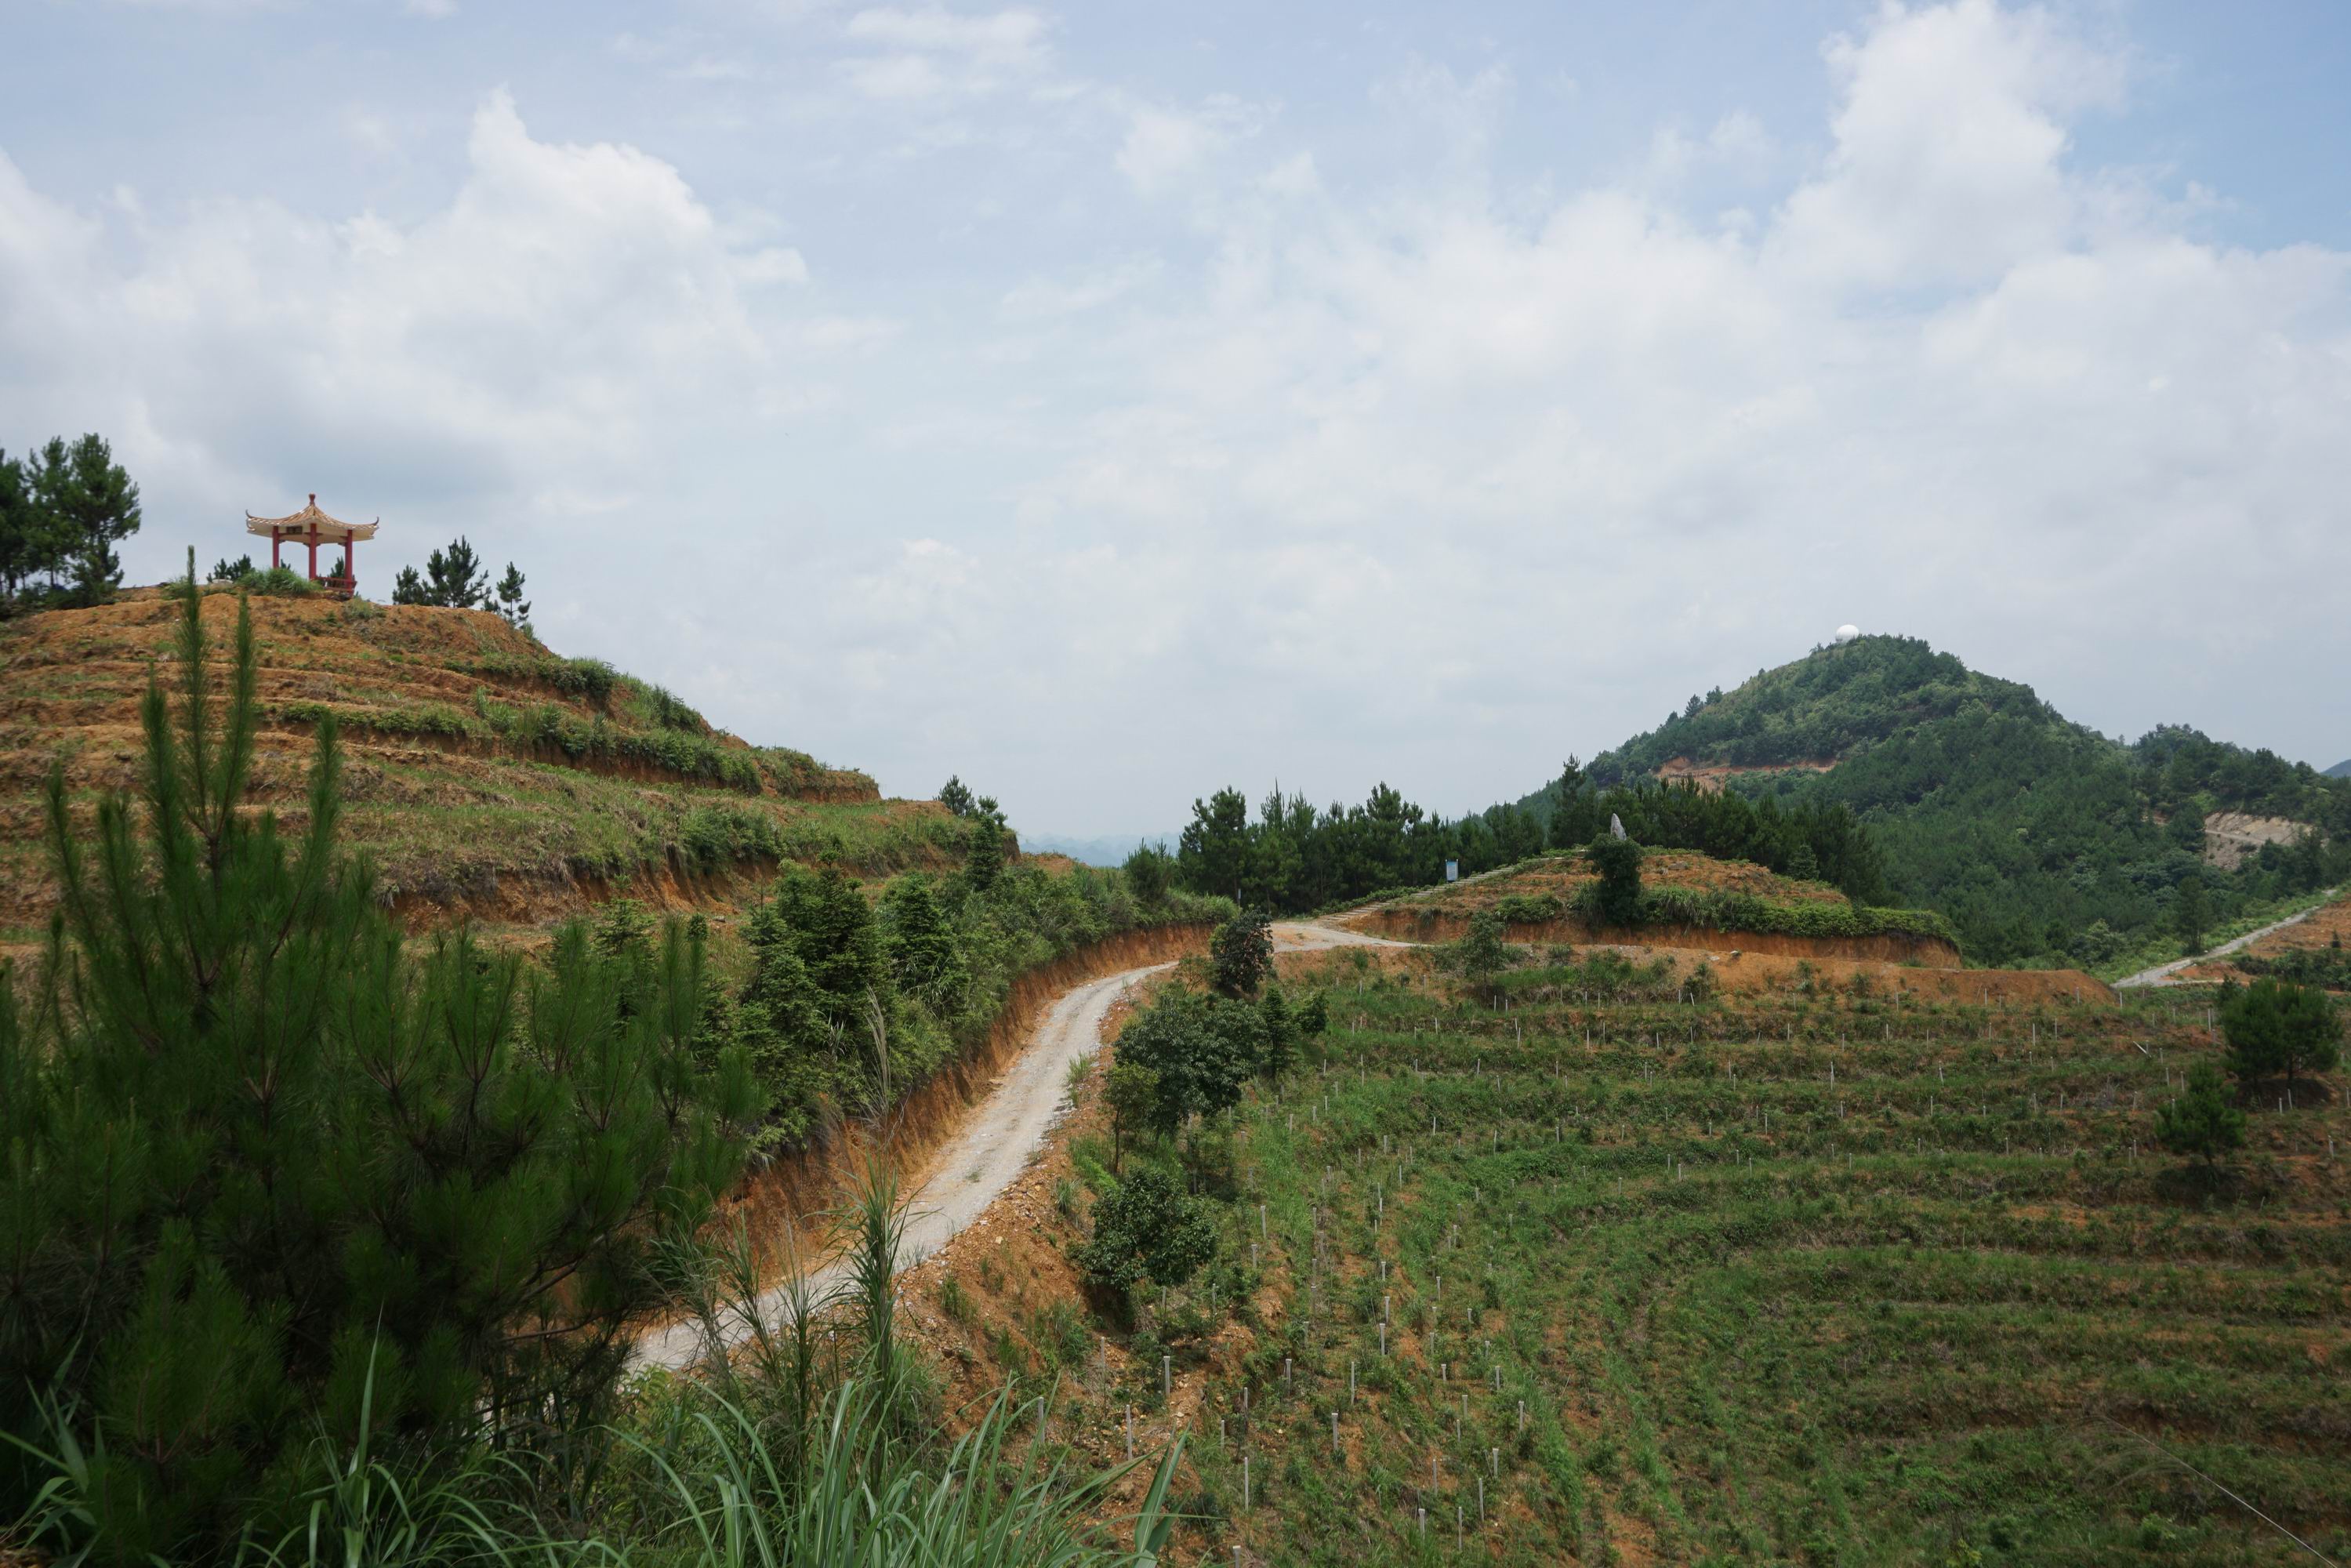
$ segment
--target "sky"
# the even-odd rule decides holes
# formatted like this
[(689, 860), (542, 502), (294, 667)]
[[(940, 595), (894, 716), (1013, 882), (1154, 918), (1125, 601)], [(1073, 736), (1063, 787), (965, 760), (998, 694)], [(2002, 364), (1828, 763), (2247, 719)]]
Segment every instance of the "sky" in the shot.
[(666, 5), (427, 0), (6, 1), (7, 90), (0, 95), (0, 448), (98, 430), (142, 486), (146, 526), (124, 551), (134, 581), (245, 550), (244, 511), (383, 519), (358, 562), (365, 591), (457, 534), (525, 571), (543, 640), (665, 685), (751, 741), (799, 747), (915, 797), (960, 774), (1032, 833), (1165, 832), (1220, 784), (1358, 801), (1380, 780), (1448, 815), (1519, 795), (1703, 693), (1802, 655), (1843, 623), (1925, 638), (2111, 735), (2177, 721), (2325, 767), (2351, 753), (2351, 9), (2332, 4), (1486, 4), (964, 5), (705, 0)]

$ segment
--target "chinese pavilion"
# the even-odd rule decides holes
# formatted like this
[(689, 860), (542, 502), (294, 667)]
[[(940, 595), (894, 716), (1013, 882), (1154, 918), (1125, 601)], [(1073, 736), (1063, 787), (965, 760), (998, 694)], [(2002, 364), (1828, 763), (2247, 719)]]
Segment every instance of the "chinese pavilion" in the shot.
[[(312, 493), (305, 508), (286, 517), (267, 518), (246, 513), (247, 532), (272, 538), (272, 568), (281, 565), (281, 546), (289, 539), (308, 546), (308, 579), (346, 597), (355, 591), (355, 541), (375, 536), (381, 519), (361, 524), (346, 523), (332, 517), (318, 508), (316, 495)], [(340, 576), (321, 578), (319, 571), (318, 550), (320, 543), (339, 543), (344, 548)]]

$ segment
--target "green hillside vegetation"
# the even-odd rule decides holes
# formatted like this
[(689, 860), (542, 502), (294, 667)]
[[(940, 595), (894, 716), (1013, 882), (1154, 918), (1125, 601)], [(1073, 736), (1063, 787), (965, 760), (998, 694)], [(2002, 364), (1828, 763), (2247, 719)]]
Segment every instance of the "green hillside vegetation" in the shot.
[[(891, 1322), (897, 1205), (882, 1176), (854, 1216), (862, 1294), (823, 1324), (761, 1325), (765, 1358), (700, 1384), (622, 1384), (634, 1332), (661, 1313), (739, 1318), (757, 1282), (747, 1241), (710, 1224), (744, 1171), (846, 1115), (881, 1116), (986, 1030), (1019, 971), (1113, 931), (1226, 915), (1230, 906), (1102, 872), (1058, 876), (1009, 862), (1010, 837), (993, 802), (956, 789), (955, 870), (900, 878), (876, 904), (841, 868), (788, 868), (746, 920), (740, 979), (715, 976), (703, 919), (654, 922), (627, 901), (559, 928), (539, 954), (458, 934), (402, 940), (369, 862), (342, 839), (347, 779), (336, 716), (321, 716), (299, 818), (248, 809), (264, 721), (256, 619), (241, 601), (225, 660), (193, 580), (172, 599), (172, 694), (152, 676), (140, 703), (139, 794), (106, 793), (83, 831), (58, 768), (44, 802), (61, 922), (31, 976), (0, 966), (0, 1520), (61, 1561), (549, 1561), (744, 1562), (744, 1543), (695, 1538), (720, 1520), (795, 1541), (793, 1559), (952, 1562), (1113, 1562), (1105, 1537), (1081, 1521), (1106, 1481), (1069, 1471), (1015, 1473), (998, 1459), (1008, 1412), (983, 1427), (977, 1448), (947, 1446), (934, 1383), (894, 1345)], [(955, 1472), (967, 1500), (942, 1501), (941, 1472)]]
[[(1953, 922), (1971, 962), (2105, 967), (2179, 924), (2184, 887), (2195, 884), (2209, 929), (2335, 883), (2351, 869), (2351, 784), (2273, 755), (2212, 741), (2194, 730), (2167, 726), (2127, 746), (2065, 720), (2026, 686), (1982, 674), (1915, 640), (1879, 636), (1830, 648), (1690, 703), (1658, 727), (1593, 759), (1587, 771), (1599, 809), (1614, 809), (1619, 791), (1671, 799), (1650, 777), (1669, 759), (1760, 770), (1730, 775), (1725, 793), (1788, 811), (1846, 810), (1863, 826), (1888, 901), (1938, 909)], [(2266, 847), (2232, 873), (2203, 862), (2203, 818), (2220, 810), (2292, 819), (2313, 829), (2302, 842)], [(1518, 804), (1545, 820), (1559, 811), (1563, 789), (1556, 783)], [(1796, 766), (1834, 762), (1825, 773)]]
[(1573, 918), (1593, 926), (1683, 926), (1717, 931), (1822, 938), (1923, 937), (1957, 943), (1950, 923), (1937, 912), (1860, 904), (1829, 883), (1782, 876), (1743, 861), (1719, 861), (1698, 851), (1646, 850), (1633, 841), (1610, 840), (1576, 851), (1552, 851), (1467, 883), (1441, 884), (1385, 901), (1386, 908), (1411, 916), (1473, 918), (1489, 914), (1508, 928)]
[[(1290, 1563), (2284, 1563), (2351, 1554), (2339, 1481), (2351, 1462), (2351, 1401), (2334, 1370), (2350, 1352), (2351, 1184), (2340, 1156), (2351, 1117), (2333, 1088), (2279, 1111), (2285, 1066), (2223, 1051), (2203, 1027), (2210, 993), (2143, 993), (2112, 1007), (1910, 1004), (1865, 986), (1725, 998), (1669, 958), (1501, 949), (1481, 960), (1464, 942), (1459, 981), (1344, 952), (1290, 977), (1327, 995), (1328, 1032), (1303, 1039), (1296, 1071), (1261, 1068), (1233, 1097), (1072, 1148), (1100, 1215), (1144, 1170), (1207, 1195), (1170, 1224), (1211, 1224), (1179, 1270), (1138, 1291), (1125, 1375), (1071, 1411), (1114, 1437), (1123, 1407), (1160, 1410), (1159, 1357), (1206, 1380), (1189, 1426), (1197, 1485), (1178, 1490), (1194, 1560)], [(1265, 1025), (1244, 1007), (1175, 994), (1127, 1026), (1110, 1080), (1114, 1103), (1132, 1038), (1196, 1040), (1195, 1061), (1268, 1062)], [(2284, 1007), (2247, 1034), (2247, 1050), (2284, 1039)]]
[[(1572, 809), (1542, 810), (1508, 804), (1453, 821), (1426, 812), (1384, 784), (1362, 806), (1317, 808), (1301, 795), (1271, 791), (1253, 820), (1241, 792), (1228, 788), (1195, 803), (1193, 821), (1181, 834), (1171, 872), (1183, 885), (1280, 913), (1303, 913), (1362, 901), (1378, 893), (1442, 883), (1448, 861), (1466, 877), (1521, 862), (1547, 848), (1579, 852), (1607, 830), (1611, 812), (1619, 813), (1629, 836), (1645, 846), (1696, 849), (1721, 860), (1747, 860), (1777, 873), (1832, 883), (1858, 903), (1884, 903), (1886, 884), (1876, 849), (1849, 812), (1839, 807), (1707, 794), (1686, 787), (1595, 793), (1571, 763)], [(1145, 848), (1136, 859), (1155, 862), (1157, 852)]]

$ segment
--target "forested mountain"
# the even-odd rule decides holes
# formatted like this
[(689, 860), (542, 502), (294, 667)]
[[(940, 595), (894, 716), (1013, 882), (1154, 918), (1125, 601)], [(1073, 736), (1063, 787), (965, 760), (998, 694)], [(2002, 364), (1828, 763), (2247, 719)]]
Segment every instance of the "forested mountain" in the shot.
[(2351, 758), (2347, 758), (2325, 770), (2325, 777), (2332, 779), (2351, 779)]
[[(1793, 810), (1845, 807), (1867, 830), (1893, 901), (1939, 909), (1953, 920), (1973, 961), (2100, 963), (2179, 916), (2183, 900), (2219, 922), (2246, 905), (2322, 885), (2351, 868), (2351, 781), (2168, 725), (2127, 745), (2067, 720), (2025, 685), (1983, 674), (1918, 640), (1878, 635), (1832, 647), (1689, 703), (1655, 729), (1593, 759), (1586, 771), (1593, 787), (1635, 786), (1660, 774), (1693, 776), (1751, 800)], [(2205, 820), (2217, 811), (2293, 821), (2311, 831), (2252, 850), (2235, 869), (2207, 862)], [(1518, 803), (1546, 821), (1560, 805), (1557, 782)]]

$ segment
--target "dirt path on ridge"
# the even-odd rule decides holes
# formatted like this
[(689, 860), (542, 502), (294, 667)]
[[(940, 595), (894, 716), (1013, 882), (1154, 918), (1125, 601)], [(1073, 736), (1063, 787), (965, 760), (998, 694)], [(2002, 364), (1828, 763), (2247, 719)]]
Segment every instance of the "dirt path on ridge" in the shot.
[(2114, 983), (2117, 989), (2157, 986), (2171, 983), (2170, 977), (2188, 967), (2230, 955), (2271, 934), (2304, 922), (2337, 897), (2341, 891), (2340, 887), (2327, 890), (2315, 904), (2299, 913), (2245, 934), (2201, 954), (2185, 957), (2135, 973)]
[[(1113, 1006), (1137, 982), (1175, 967), (1164, 963), (1130, 969), (1078, 986), (1058, 998), (985, 1098), (968, 1110), (958, 1131), (931, 1163), (929, 1178), (908, 1195), (908, 1212), (897, 1266), (902, 1270), (921, 1262), (976, 1220), (1043, 1147), (1051, 1128), (1069, 1105), (1068, 1068), (1099, 1051), (1101, 1027)], [(636, 1366), (684, 1369), (703, 1353), (701, 1326), (690, 1320), (653, 1330), (640, 1340), (632, 1361)], [(1273, 928), (1277, 952), (1315, 951), (1344, 946), (1408, 947), (1415, 945), (1310, 923), (1277, 922)], [(836, 1288), (846, 1276), (845, 1265), (836, 1262), (814, 1271), (808, 1284), (818, 1297)], [(780, 1287), (765, 1292), (755, 1305), (772, 1322), (783, 1313), (785, 1296)], [(728, 1343), (748, 1337), (747, 1324), (729, 1323)]]

